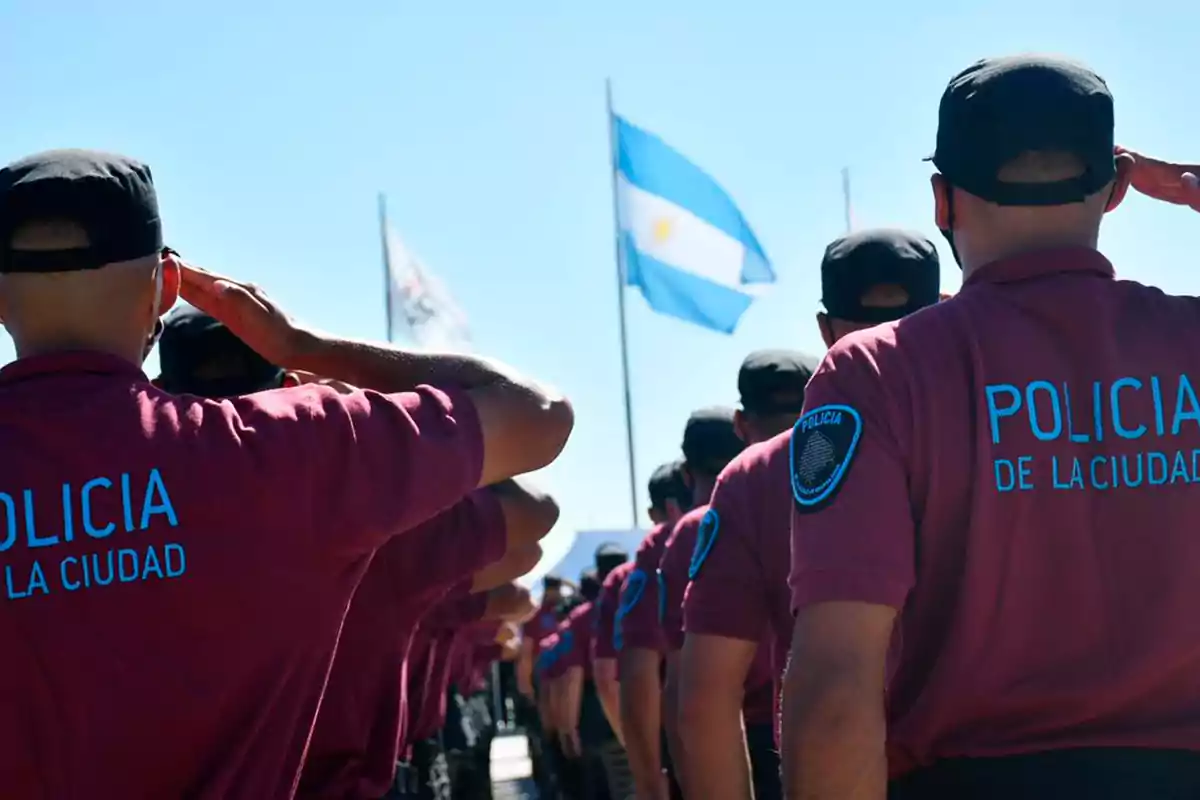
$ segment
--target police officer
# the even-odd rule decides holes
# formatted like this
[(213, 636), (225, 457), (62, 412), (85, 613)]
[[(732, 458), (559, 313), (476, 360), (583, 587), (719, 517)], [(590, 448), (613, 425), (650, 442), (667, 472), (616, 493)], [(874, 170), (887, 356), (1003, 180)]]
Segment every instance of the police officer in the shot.
[(593, 602), (599, 593), (600, 583), (594, 571), (589, 569), (580, 576), (579, 590), (564, 598), (557, 610), (560, 620), (555, 632), (543, 640), (543, 652), (539, 658), (540, 678), (545, 688), (555, 739), (552, 748), (558, 792), (566, 800), (582, 798), (589, 786), (579, 734), (579, 721), (582, 681), (567, 673), (582, 662), (580, 656), (588, 651), (586, 647), (576, 647), (576, 640), (587, 636), (592, 629), (585, 622), (589, 620)]
[[(688, 419), (683, 435), (684, 475), (692, 493), (691, 508), (676, 524), (663, 549), (657, 574), (659, 605), (657, 618), (666, 665), (663, 698), (663, 719), (669, 747), (672, 794), (678, 796), (684, 783), (681, 767), (684, 760), (678, 709), (679, 689), (679, 656), (683, 645), (682, 608), (690, 566), (702, 560), (715, 532), (708, 504), (718, 475), (745, 446), (736, 431), (736, 412), (730, 407), (711, 407), (695, 411)], [(701, 790), (700, 786), (691, 789), (693, 795)]]
[(665, 754), (662, 716), (663, 644), (658, 619), (659, 594), (656, 574), (663, 550), (674, 526), (691, 505), (691, 490), (683, 476), (683, 462), (677, 461), (660, 467), (651, 478), (652, 487), (658, 485), (659, 492), (651, 491), (650, 519), (655, 524), (640, 544), (634, 556), (634, 566), (621, 589), (620, 601), (614, 622), (614, 645), (617, 652), (620, 695), (620, 715), (623, 737), (639, 799), (664, 800), (668, 795), (670, 786), (664, 774)]
[(584, 610), (576, 610), (570, 623), (574, 634), (571, 658), (568, 662), (565, 677), (569, 696), (578, 696), (578, 704), (570, 703), (567, 708), (577, 708), (578, 749), (582, 756), (584, 784), (584, 797), (598, 800), (633, 800), (633, 784), (624, 750), (608, 720), (595, 679), (593, 655), (593, 640), (599, 629), (600, 610), (599, 606), (600, 592), (609, 575), (629, 561), (629, 554), (617, 545), (609, 544), (598, 547), (594, 557), (596, 585), (587, 588), (591, 595)]
[(519, 700), (519, 720), (524, 729), (529, 749), (534, 777), (542, 795), (552, 796), (554, 791), (554, 775), (549, 754), (551, 749), (544, 723), (548, 713), (545, 696), (538, 689), (534, 667), (540, 655), (539, 643), (554, 631), (559, 621), (555, 613), (562, 599), (562, 578), (549, 574), (544, 577), (541, 603), (533, 617), (524, 624), (516, 670), (518, 689), (521, 696)]
[(963, 288), (955, 297), (901, 320), (848, 337), (834, 346), (808, 386), (804, 414), (792, 436), (792, 605), (797, 614), (784, 700), (783, 752), (789, 792), (802, 797), (926, 798), (1179, 798), (1200, 796), (1200, 658), (1195, 520), (1200, 513), (1190, 456), (1200, 448), (1200, 402), (1196, 395), (1198, 302), (1114, 277), (1114, 266), (1096, 249), (1102, 220), (1126, 195), (1133, 158), (1114, 154), (1112, 97), (1103, 80), (1082, 65), (1050, 56), (984, 59), (955, 76), (941, 98), (933, 181), (936, 217), (964, 271)]
[[(768, 654), (772, 701), (782, 681), (793, 625), (787, 581), (790, 558), (790, 496), (778, 490), (788, 482), (788, 444), (815, 364), (801, 353), (765, 350), (748, 356), (739, 373), (738, 432), (750, 446), (723, 471), (711, 496), (712, 540), (692, 571), (684, 608), (685, 643), (681, 659), (681, 732), (685, 741), (687, 781), (707, 788), (714, 796), (734, 798), (753, 796), (763, 800), (781, 796), (775, 725), (762, 723), (747, 707), (743, 734), (743, 709), (753, 697), (753, 680)], [(874, 228), (838, 238), (825, 249), (820, 271), (823, 308), (816, 322), (829, 345), (845, 336), (939, 301), (940, 268), (936, 247), (919, 233)], [(767, 720), (775, 717), (768, 706)]]
[[(25, 158), (0, 170), (0, 314), (14, 342), (18, 360), (0, 371), (6, 457), (0, 476), (6, 570), (12, 590), (0, 616), (7, 628), (26, 632), (10, 640), (0, 701), (0, 785), (16, 796), (282, 796), (294, 786), (346, 607), (375, 549), (483, 486), (540, 467), (558, 455), (573, 422), (569, 405), (558, 396), (482, 359), (409, 353), (389, 346), (342, 340), (301, 327), (255, 287), (192, 268), (162, 251), (161, 224), (150, 169), (132, 159), (88, 151), (54, 151)], [(390, 392), (339, 393), (326, 387), (306, 386), (226, 401), (173, 396), (151, 385), (140, 369), (163, 313), (179, 295), (220, 320), (268, 362)]]
[[(408, 535), (380, 547), (356, 593), (344, 624), (297, 791), (297, 797), (382, 796), (396, 783), (394, 775), (409, 701), (404, 680), (399, 682), (419, 618), (464, 580), (473, 592), (482, 592), (512, 581), (534, 567), (542, 554), (537, 542), (551, 530), (559, 512), (553, 500), (512, 481), (477, 491)], [(156, 384), (171, 391), (218, 398), (238, 396), (301, 383), (303, 379), (266, 362), (217, 321), (193, 307), (179, 307), (166, 316), (158, 350), (162, 373)]]

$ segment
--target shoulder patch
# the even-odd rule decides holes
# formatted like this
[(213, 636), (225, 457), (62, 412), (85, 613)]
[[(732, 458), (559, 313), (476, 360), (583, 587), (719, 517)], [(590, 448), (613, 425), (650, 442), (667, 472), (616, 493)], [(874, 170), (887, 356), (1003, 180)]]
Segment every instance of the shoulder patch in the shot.
[(614, 616), (613, 645), (615, 650), (622, 651), (624, 642), (623, 635), (623, 619), (637, 604), (644, 593), (647, 579), (646, 573), (641, 568), (636, 568), (630, 572), (620, 593), (619, 604)]
[(643, 596), (646, 586), (647, 576), (644, 570), (637, 568), (630, 573), (620, 594), (620, 601), (616, 616), (617, 620), (622, 618), (634, 609)]
[(801, 513), (811, 513), (821, 510), (833, 501), (853, 462), (862, 432), (861, 415), (848, 405), (825, 405), (806, 413), (795, 424), (790, 442), (790, 479), (796, 510)]
[(700, 523), (694, 548), (689, 566), (688, 579), (695, 580), (698, 575), (716, 540), (720, 525), (719, 515), (714, 508), (709, 508), (704, 515)]
[(658, 617), (658, 621), (661, 626), (665, 619), (667, 598), (666, 585), (666, 579), (662, 570), (660, 568), (657, 572), (658, 606), (657, 611)]

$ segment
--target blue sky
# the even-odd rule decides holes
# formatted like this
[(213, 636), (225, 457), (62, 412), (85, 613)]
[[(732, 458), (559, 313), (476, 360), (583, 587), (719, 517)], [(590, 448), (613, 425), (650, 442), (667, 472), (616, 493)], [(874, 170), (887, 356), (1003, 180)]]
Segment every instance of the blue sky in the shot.
[[(945, 289), (958, 288), (958, 272), (932, 225), (927, 165), (919, 160), (933, 148), (938, 98), (949, 76), (979, 57), (1026, 51), (1058, 52), (1085, 60), (1107, 78), (1116, 98), (1119, 141), (1166, 158), (1200, 159), (1195, 50), (1200, 8), (1186, 3), (1043, 0), (992, 2), (722, 3), (673, 0), (605, 2), (423, 3), (394, 0), (193, 3), (0, 0), (0, 161), (53, 147), (92, 147), (127, 152), (154, 167), (169, 242), (195, 263), (259, 282), (300, 319), (351, 336), (379, 338), (385, 333), (375, 195), (384, 190), (398, 234), (444, 279), (469, 315), (480, 348), (560, 387), (576, 402), (577, 429), (561, 460), (537, 478), (561, 500), (563, 519), (549, 542), (547, 561), (562, 553), (575, 530), (629, 525), (603, 80), (612, 77), (617, 112), (662, 137), (717, 178), (739, 204), (778, 269), (780, 280), (730, 338), (651, 314), (636, 294), (628, 298), (639, 485), (654, 466), (677, 455), (684, 419), (694, 407), (736, 401), (735, 371), (746, 352), (769, 345), (821, 351), (815, 323), (819, 260), (825, 244), (843, 231), (840, 168), (851, 167), (856, 223), (912, 227), (934, 237), (943, 253)], [(1135, 197), (1108, 221), (1102, 245), (1123, 275), (1179, 292), (1193, 291), (1196, 217)]]

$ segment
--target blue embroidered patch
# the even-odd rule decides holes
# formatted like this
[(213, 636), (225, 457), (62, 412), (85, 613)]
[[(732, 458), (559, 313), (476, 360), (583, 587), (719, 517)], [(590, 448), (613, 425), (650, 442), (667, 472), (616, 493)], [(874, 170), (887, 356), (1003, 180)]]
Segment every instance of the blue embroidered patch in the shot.
[(801, 513), (812, 513), (820, 510), (832, 502), (845, 479), (852, 464), (862, 432), (862, 421), (858, 411), (846, 405), (825, 405), (808, 412), (796, 422), (790, 442), (790, 479), (796, 510)]
[(614, 618), (614, 633), (613, 642), (614, 648), (618, 651), (623, 650), (623, 619), (637, 604), (641, 599), (645, 591), (647, 579), (646, 573), (639, 568), (635, 568), (627, 577), (620, 595), (620, 602)]
[(667, 596), (666, 589), (666, 580), (661, 568), (657, 573), (658, 603), (658, 619), (660, 626), (665, 620)]
[(716, 540), (720, 525), (719, 515), (715, 509), (709, 508), (703, 516), (698, 529), (697, 538), (690, 562), (688, 576), (689, 580), (695, 580), (698, 575)]

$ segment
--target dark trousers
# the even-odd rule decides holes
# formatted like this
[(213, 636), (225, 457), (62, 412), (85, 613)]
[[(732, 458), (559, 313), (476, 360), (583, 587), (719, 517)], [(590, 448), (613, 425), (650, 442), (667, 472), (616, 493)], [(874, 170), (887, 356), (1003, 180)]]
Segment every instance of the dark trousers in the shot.
[(585, 786), (584, 775), (584, 763), (582, 759), (568, 756), (556, 740), (551, 746), (554, 773), (556, 779), (557, 797), (563, 800), (581, 800), (584, 795)]
[(965, 758), (945, 759), (889, 783), (888, 800), (1076, 800), (1193, 800), (1200, 797), (1200, 753), (1190, 751), (1128, 748), (1078, 748), (991, 758)]
[(746, 736), (751, 768), (751, 777), (756, 800), (783, 800), (780, 757), (775, 744), (773, 727), (771, 723), (760, 724), (748, 725), (746, 729)]
[(612, 800), (635, 800), (635, 786), (631, 770), (626, 752), (620, 743), (614, 738), (596, 748), (596, 753), (601, 762), (604, 771), (608, 793), (608, 797)]

